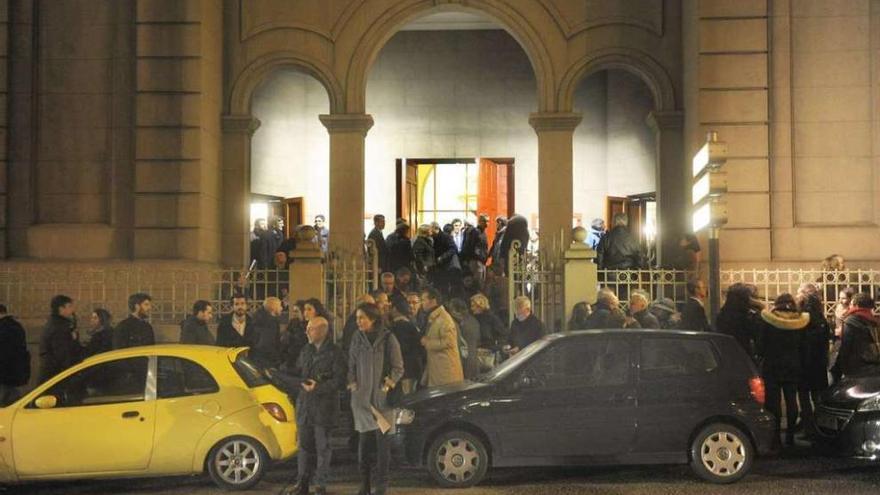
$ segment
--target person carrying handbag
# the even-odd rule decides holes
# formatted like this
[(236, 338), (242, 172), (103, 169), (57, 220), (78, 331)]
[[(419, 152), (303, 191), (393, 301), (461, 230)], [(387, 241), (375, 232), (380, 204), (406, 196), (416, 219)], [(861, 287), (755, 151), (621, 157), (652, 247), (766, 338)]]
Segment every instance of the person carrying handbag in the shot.
[(880, 335), (878, 335), (880, 322), (873, 313), (874, 301), (868, 294), (860, 293), (853, 296), (852, 305), (844, 321), (844, 326), (840, 347), (835, 366), (837, 372), (844, 377), (860, 375), (880, 369)]

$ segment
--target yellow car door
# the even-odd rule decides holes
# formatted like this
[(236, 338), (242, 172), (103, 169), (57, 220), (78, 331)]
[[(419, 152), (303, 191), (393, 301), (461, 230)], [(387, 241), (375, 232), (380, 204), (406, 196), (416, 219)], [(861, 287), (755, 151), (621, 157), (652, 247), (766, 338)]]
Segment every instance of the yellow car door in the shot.
[(155, 444), (151, 472), (165, 474), (186, 474), (191, 472), (194, 464), (194, 452), (205, 432), (213, 425), (231, 413), (254, 404), (243, 389), (229, 388), (221, 389), (213, 375), (203, 366), (195, 361), (181, 357), (159, 356), (157, 370), (157, 399)]
[(12, 431), (13, 455), (17, 473), (21, 479), (111, 473), (138, 472), (148, 469), (152, 452), (156, 405), (154, 385), (148, 386), (148, 371), (156, 359), (141, 356), (97, 363), (86, 366), (70, 374), (41, 393), (37, 399), (21, 405), (13, 420)]

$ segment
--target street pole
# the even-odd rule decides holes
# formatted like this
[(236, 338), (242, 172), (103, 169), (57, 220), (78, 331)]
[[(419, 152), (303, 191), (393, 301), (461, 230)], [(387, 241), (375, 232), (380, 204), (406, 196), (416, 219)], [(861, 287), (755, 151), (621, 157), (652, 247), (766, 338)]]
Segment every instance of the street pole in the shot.
[(720, 251), (719, 234), (720, 229), (716, 227), (712, 227), (709, 231), (709, 238), (708, 242), (709, 254), (709, 301), (711, 322), (714, 329), (716, 319), (720, 309), (721, 293), (720, 266)]

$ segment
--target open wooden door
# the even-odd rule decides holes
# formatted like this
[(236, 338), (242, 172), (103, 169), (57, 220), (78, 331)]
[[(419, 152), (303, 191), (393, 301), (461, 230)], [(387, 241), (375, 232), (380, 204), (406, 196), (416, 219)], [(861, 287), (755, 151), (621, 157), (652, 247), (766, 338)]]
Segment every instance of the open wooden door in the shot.
[(303, 197), (297, 197), (293, 198), (287, 198), (282, 201), (283, 215), (285, 222), (285, 237), (290, 238), (297, 227), (303, 224), (304, 220), (304, 201)]
[(417, 222), (418, 216), (418, 164), (400, 159), (396, 159), (396, 178), (398, 195), (397, 208), (397, 218), (402, 218), (408, 221), (413, 230), (413, 237), (418, 226)]
[(511, 216), (514, 212), (513, 159), (498, 159), (480, 158), (478, 202), (478, 214), (487, 214), (490, 220), (487, 230), (487, 239), (490, 247), (494, 239), (496, 232), (495, 218), (500, 215), (506, 217)]

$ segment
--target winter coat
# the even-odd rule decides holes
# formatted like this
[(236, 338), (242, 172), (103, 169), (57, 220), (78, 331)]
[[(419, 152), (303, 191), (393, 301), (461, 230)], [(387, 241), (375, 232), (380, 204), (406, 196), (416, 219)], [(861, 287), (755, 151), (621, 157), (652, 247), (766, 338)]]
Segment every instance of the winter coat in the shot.
[(57, 315), (52, 315), (47, 322), (42, 333), (39, 347), (40, 363), (40, 370), (39, 381), (43, 383), (59, 373), (80, 362), (82, 358), (82, 348), (79, 343), (76, 331), (76, 325), (74, 321)]
[(412, 245), (412, 253), (414, 260), (414, 266), (417, 274), (424, 276), (433, 270), (436, 264), (436, 258), (434, 253), (433, 240), (431, 237), (418, 236)]
[(475, 227), (467, 225), (463, 230), (464, 238), (460, 255), (462, 263), (466, 263), (475, 260), (485, 264), (488, 258), (488, 245), (485, 232)]
[(143, 319), (130, 315), (116, 326), (113, 333), (113, 349), (118, 349), (150, 345), (155, 344), (154, 332), (150, 323)]
[(260, 308), (254, 315), (254, 340), (249, 352), (249, 356), (256, 365), (266, 368), (276, 368), (281, 365), (282, 360), (280, 338), (280, 324), (277, 317), (273, 316), (264, 308)]
[(214, 336), (211, 333), (206, 323), (200, 320), (195, 315), (189, 315), (181, 324), (181, 330), (179, 342), (182, 344), (205, 345), (215, 345), (216, 343)]
[(337, 420), (337, 406), (339, 399), (339, 393), (345, 389), (347, 377), (346, 359), (342, 350), (328, 339), (318, 348), (313, 344), (307, 344), (300, 353), (296, 366), (299, 371), (298, 375), (303, 379), (310, 379), (316, 381), (316, 388), (310, 392), (303, 390), (298, 391), (296, 402), (296, 420), (298, 426), (312, 426), (331, 427), (335, 425)]
[(385, 272), (389, 271), (389, 252), (383, 232), (377, 228), (373, 228), (368, 236), (368, 240), (373, 241), (377, 249), (378, 261), (378, 265), (381, 271)]
[(872, 331), (878, 332), (878, 320), (867, 310), (861, 311), (851, 311), (844, 321), (844, 327), (841, 344), (835, 366), (836, 370), (845, 376), (859, 375), (873, 370), (878, 366), (874, 363), (869, 363), (864, 360), (863, 354), (873, 342)]
[(704, 307), (701, 301), (695, 298), (690, 297), (684, 307), (681, 314), (681, 322), (679, 327), (681, 330), (700, 331), (709, 331), (711, 330)]
[(286, 341), (282, 346), (283, 363), (282, 366), (287, 372), (294, 374), (301, 374), (302, 370), (299, 367), (299, 360), (303, 351), (309, 344), (308, 337), (306, 333), (306, 322), (297, 320), (293, 320), (288, 323)]
[(0, 385), (15, 387), (24, 385), (30, 380), (30, 356), (27, 349), (26, 333), (22, 325), (11, 316), (0, 317)]
[(508, 341), (508, 329), (502, 322), (497, 315), (490, 310), (488, 310), (474, 316), (479, 323), (480, 333), (480, 342), (479, 347), (490, 349), (498, 349)]
[(809, 324), (810, 318), (808, 313), (763, 310), (761, 314), (762, 320), (759, 343), (759, 354), (763, 358), (762, 375), (765, 381), (773, 383), (800, 383), (803, 374), (800, 351), (806, 328)]
[(405, 317), (401, 317), (393, 320), (390, 330), (399, 343), (403, 360), (404, 368), (404, 373), (403, 378), (409, 379), (418, 380), (422, 377), (424, 370), (426, 358), (426, 353), (420, 342), (422, 335), (414, 323)]
[(602, 238), (597, 247), (597, 261), (600, 269), (621, 270), (632, 270), (644, 268), (647, 264), (645, 255), (639, 242), (629, 231), (625, 226), (617, 225)]
[(113, 350), (113, 327), (106, 326), (101, 328), (90, 336), (91, 337), (83, 352), (83, 358), (90, 357), (95, 355)]
[(435, 308), (428, 314), (424, 336), (426, 340), (425, 347), (427, 354), (427, 366), (425, 383), (429, 386), (436, 386), (460, 382), (464, 379), (463, 370), (458, 345), (458, 329), (454, 320), (444, 307), (440, 306)]
[(598, 303), (593, 306), (593, 311), (588, 318), (584, 329), (599, 329), (614, 328), (610, 326), (610, 320), (612, 313), (610, 307), (604, 303)]
[(740, 310), (731, 308), (725, 305), (721, 309), (716, 319), (716, 326), (718, 332), (734, 337), (747, 354), (754, 359), (756, 358), (757, 342), (761, 327), (759, 314), (750, 310)]
[(513, 348), (521, 350), (546, 335), (546, 331), (543, 323), (532, 313), (525, 320), (521, 321), (515, 318), (510, 324), (509, 341), (509, 345)]
[(591, 249), (596, 250), (601, 240), (605, 236), (605, 231), (601, 229), (595, 229), (591, 227), (588, 233), (587, 238), (585, 242)]
[(476, 377), (480, 372), (480, 364), (477, 351), (481, 340), (481, 336), (480, 325), (477, 319), (469, 313), (467, 313), (456, 319), (462, 338), (466, 342), (468, 351), (468, 356), (462, 359), (464, 378), (470, 380)]
[(638, 323), (640, 328), (645, 329), (661, 329), (661, 327), (658, 319), (646, 309), (633, 314), (632, 316)]
[(454, 240), (451, 235), (441, 231), (433, 237), (434, 254), (436, 261), (435, 269), (445, 271), (455, 271), (461, 269), (461, 263)]
[(233, 315), (230, 313), (222, 317), (218, 326), (217, 333), (216, 345), (223, 347), (248, 347), (252, 345), (255, 337), (255, 330), (252, 318), (248, 315), (246, 315), (244, 334), (239, 334), (233, 325)]
[(821, 311), (810, 314), (810, 323), (806, 329), (801, 345), (801, 360), (803, 375), (801, 382), (812, 391), (821, 391), (828, 388), (829, 345), (832, 335), (830, 326)]
[(386, 242), (388, 253), (388, 264), (387, 271), (394, 273), (400, 268), (404, 267), (412, 269), (414, 261), (413, 244), (408, 238), (402, 236), (395, 231), (386, 238)]
[[(494, 258), (493, 262), (501, 260), (503, 268), (506, 270), (508, 266), (509, 256), (511, 247), (514, 241), (520, 241), (520, 246), (519, 253), (522, 257), (528, 247), (530, 237), (528, 227), (528, 222), (526, 218), (521, 215), (513, 215), (509, 219), (502, 238), (498, 247), (498, 257)], [(558, 233), (553, 233), (553, 235), (558, 235)]]
[(250, 239), (250, 251), (251, 261), (256, 260), (256, 269), (267, 269), (272, 267), (274, 263), (273, 237), (269, 231), (257, 230), (251, 232)]
[(376, 337), (372, 343), (362, 330), (353, 334), (348, 360), (347, 380), (350, 387), (354, 386), (351, 396), (351, 405), (356, 431), (363, 433), (378, 430), (378, 425), (370, 407), (376, 409), (391, 422), (390, 413), (392, 409), (387, 400), (388, 394), (383, 390), (384, 378), (389, 378), (396, 385), (404, 374), (404, 366), (398, 341), (387, 329), (380, 327), (375, 329)]

